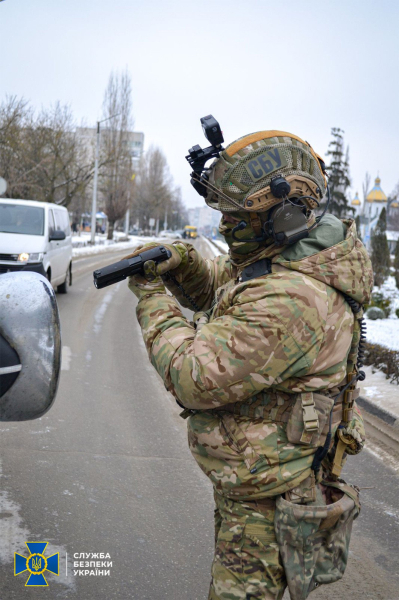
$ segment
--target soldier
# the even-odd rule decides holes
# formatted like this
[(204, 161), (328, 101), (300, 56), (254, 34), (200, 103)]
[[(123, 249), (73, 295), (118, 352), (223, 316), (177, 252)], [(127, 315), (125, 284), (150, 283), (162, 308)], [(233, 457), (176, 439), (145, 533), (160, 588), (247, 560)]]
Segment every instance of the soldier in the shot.
[[(192, 245), (180, 241), (168, 246), (172, 257), (162, 264), (146, 263), (144, 276), (130, 277), (129, 286), (138, 299), (137, 315), (151, 362), (188, 417), (188, 435), (191, 452), (214, 486), (215, 509), (215, 549), (209, 600), (280, 600), (288, 583), (292, 600), (304, 600), (317, 585), (339, 579), (345, 568), (352, 522), (359, 512), (358, 492), (338, 478), (345, 456), (359, 452), (365, 440), (362, 419), (355, 402), (362, 304), (369, 301), (372, 285), (372, 269), (366, 250), (357, 237), (354, 220), (340, 220), (328, 213), (316, 218), (315, 212), (327, 190), (324, 163), (308, 144), (294, 135), (279, 131), (262, 131), (242, 138), (221, 150), (209, 169), (194, 173), (195, 185), (209, 206), (222, 212), (220, 231), (229, 246), (229, 254), (205, 261)], [(192, 323), (184, 317), (176, 300), (183, 306), (198, 308)]]

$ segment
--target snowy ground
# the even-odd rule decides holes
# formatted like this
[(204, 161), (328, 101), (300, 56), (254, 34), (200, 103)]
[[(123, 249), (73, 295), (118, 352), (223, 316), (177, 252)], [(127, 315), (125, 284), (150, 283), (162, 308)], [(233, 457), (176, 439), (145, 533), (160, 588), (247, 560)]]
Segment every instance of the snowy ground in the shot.
[(399, 318), (390, 318), (386, 319), (382, 319), (373, 321), (369, 319), (365, 319), (367, 330), (366, 338), (368, 342), (381, 345), (394, 350), (399, 350)]
[(391, 275), (381, 287), (374, 287), (373, 292), (381, 292), (385, 298), (391, 299), (391, 313), (387, 319), (372, 320), (366, 319), (367, 329), (367, 341), (371, 343), (376, 343), (394, 350), (399, 350), (399, 319), (394, 312), (399, 308), (399, 289), (396, 287), (395, 278)]
[(395, 278), (393, 276), (389, 276), (383, 285), (379, 287), (375, 286), (372, 292), (378, 292), (382, 293), (384, 297), (391, 300), (391, 313), (388, 319), (399, 320), (395, 313), (396, 310), (399, 309), (399, 290), (396, 286)]
[[(378, 344), (394, 350), (399, 350), (399, 320), (394, 311), (399, 308), (399, 289), (396, 287), (395, 278), (391, 276), (386, 281), (380, 288), (375, 287), (373, 292), (382, 292), (384, 296), (391, 300), (391, 313), (388, 319), (373, 320), (365, 319), (367, 327), (367, 333), (366, 338), (368, 342)], [(373, 372), (373, 366), (364, 367), (366, 374), (366, 381), (360, 384), (363, 396), (380, 407), (384, 408), (399, 418), (399, 386), (395, 384), (390, 383), (383, 372), (377, 371)]]
[(72, 236), (73, 254), (73, 258), (80, 257), (112, 251), (118, 251), (126, 249), (130, 249), (140, 244), (151, 242), (168, 243), (167, 239), (163, 238), (138, 236), (127, 236), (121, 232), (114, 232), (114, 240), (106, 240), (106, 236), (101, 234), (95, 236), (95, 245), (93, 246), (89, 245), (91, 233), (83, 233), (79, 236)]

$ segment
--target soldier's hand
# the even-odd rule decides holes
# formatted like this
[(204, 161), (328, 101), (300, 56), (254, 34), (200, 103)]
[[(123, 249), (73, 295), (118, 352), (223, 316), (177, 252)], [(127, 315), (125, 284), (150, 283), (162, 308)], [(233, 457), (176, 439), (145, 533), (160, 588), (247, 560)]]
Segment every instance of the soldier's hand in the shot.
[(150, 242), (136, 247), (132, 253), (124, 257), (126, 259), (136, 256), (142, 252), (162, 245), (170, 252), (171, 256), (168, 260), (155, 264), (155, 273), (154, 268), (148, 269), (144, 269), (146, 273), (148, 272), (151, 278), (150, 280), (154, 279), (154, 275), (162, 275), (168, 271), (174, 270), (181, 265), (181, 263), (188, 259), (188, 252), (186, 246), (179, 242), (172, 244), (163, 244), (152, 242)]
[(156, 263), (152, 260), (144, 262), (144, 275), (138, 274), (128, 277), (128, 288), (135, 294), (139, 301), (143, 298), (156, 294), (165, 294), (166, 290), (163, 282), (160, 276), (156, 274)]

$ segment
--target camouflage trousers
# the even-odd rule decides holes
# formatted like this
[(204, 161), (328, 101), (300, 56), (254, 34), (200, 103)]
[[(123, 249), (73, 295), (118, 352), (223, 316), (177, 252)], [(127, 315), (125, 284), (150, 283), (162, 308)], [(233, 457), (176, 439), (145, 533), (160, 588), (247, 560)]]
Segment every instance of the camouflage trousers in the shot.
[(250, 502), (236, 502), (223, 497), (215, 492), (215, 554), (212, 566), (212, 578), (208, 600), (281, 600), (286, 586), (286, 581), (275, 533), (274, 522), (276, 499), (272, 498)]

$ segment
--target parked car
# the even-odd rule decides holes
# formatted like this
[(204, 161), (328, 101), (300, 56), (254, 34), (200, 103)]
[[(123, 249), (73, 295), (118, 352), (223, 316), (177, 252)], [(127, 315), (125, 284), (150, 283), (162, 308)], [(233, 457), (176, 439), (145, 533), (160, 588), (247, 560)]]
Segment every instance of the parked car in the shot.
[(143, 229), (134, 227), (130, 229), (128, 233), (129, 233), (129, 235), (137, 236), (139, 235), (143, 235)]
[(33, 271), (44, 275), (59, 292), (66, 293), (72, 282), (72, 240), (67, 208), (50, 203), (46, 203), (27, 200), (0, 199), (0, 273), (20, 271)]
[(164, 230), (159, 233), (159, 237), (165, 237), (173, 239), (181, 239), (182, 237), (182, 235), (178, 232), (180, 231)]

